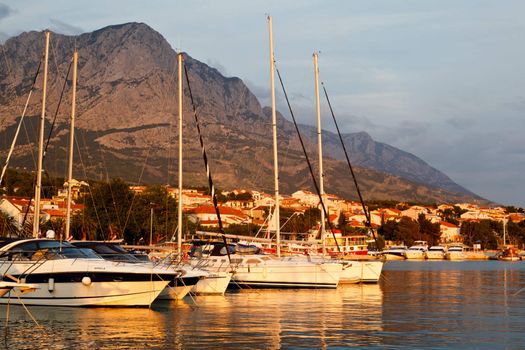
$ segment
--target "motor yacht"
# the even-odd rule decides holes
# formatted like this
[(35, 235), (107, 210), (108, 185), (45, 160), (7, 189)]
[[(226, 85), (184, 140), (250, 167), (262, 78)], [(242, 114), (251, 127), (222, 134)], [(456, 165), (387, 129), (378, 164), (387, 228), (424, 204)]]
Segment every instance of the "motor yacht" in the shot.
[(165, 263), (153, 264), (151, 261), (142, 259), (148, 255), (140, 255), (140, 258), (123, 248), (119, 243), (100, 241), (73, 241), (72, 244), (78, 247), (91, 249), (103, 258), (110, 261), (121, 262), (125, 262), (133, 264), (144, 264), (148, 266), (155, 266), (156, 269), (179, 273), (169, 283), (163, 291), (159, 294), (158, 299), (174, 299), (181, 300), (197, 285), (202, 278), (209, 274), (205, 271), (193, 269), (184, 269), (182, 266), (170, 263)]
[(401, 245), (397, 245), (399, 246), (392, 246), (381, 253), (382, 257), (387, 260), (404, 260), (406, 259), (405, 252), (407, 250), (407, 246)]
[(446, 248), (443, 246), (437, 245), (439, 246), (433, 246), (428, 249), (425, 253), (426, 258), (430, 260), (441, 260), (445, 259)]
[(419, 260), (425, 259), (425, 253), (428, 249), (428, 245), (426, 241), (414, 241), (414, 244), (408, 248), (405, 252), (405, 255), (406, 259), (410, 259)]
[(453, 245), (448, 247), (447, 251), (445, 254), (445, 258), (448, 260), (463, 260), (466, 258), (466, 254), (462, 245)]
[(36, 288), (33, 292), (14, 297), (11, 290), (0, 299), (0, 303), (10, 302), (16, 304), (54, 306), (150, 306), (160, 293), (179, 273), (144, 265), (125, 262), (117, 262), (105, 260), (90, 249), (76, 247), (68, 242), (48, 239), (26, 239), (7, 243), (0, 248), (0, 273), (3, 277), (3, 281), (7, 281), (7, 277), (25, 283), (32, 284)]

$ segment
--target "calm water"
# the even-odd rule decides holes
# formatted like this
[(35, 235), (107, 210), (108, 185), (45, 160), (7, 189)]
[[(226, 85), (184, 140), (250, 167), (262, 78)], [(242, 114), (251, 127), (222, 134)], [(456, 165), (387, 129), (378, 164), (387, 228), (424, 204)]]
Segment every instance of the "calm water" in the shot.
[[(203, 349), (216, 348), (270, 349), (285, 348), (345, 348), (350, 347), (396, 349), (448, 348), (463, 349), (514, 349), (525, 348), (525, 262), (509, 263), (495, 261), (471, 262), (401, 262), (386, 263), (381, 283), (377, 285), (350, 285), (331, 290), (249, 290), (227, 294), (223, 297), (199, 297), (178, 302), (156, 303), (152, 309), (89, 309), (32, 307), (28, 308), (40, 325), (40, 330), (22, 307), (12, 306), (9, 311), (9, 331), (6, 339), (8, 348), (34, 349), (38, 348), (79, 349), (170, 348), (180, 349), (197, 348)], [(3, 305), (0, 311), (1, 326), (5, 326), (7, 310)]]

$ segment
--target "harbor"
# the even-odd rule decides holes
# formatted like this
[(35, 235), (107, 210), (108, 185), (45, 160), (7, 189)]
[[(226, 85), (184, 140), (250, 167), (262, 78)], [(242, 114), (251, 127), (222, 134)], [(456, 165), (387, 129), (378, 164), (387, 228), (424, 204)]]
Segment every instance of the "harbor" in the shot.
[[(9, 326), (5, 344), (10, 348), (90, 348), (109, 349), (144, 348), (160, 349), (237, 348), (342, 348), (351, 347), (375, 349), (393, 348), (418, 349), (452, 348), (459, 349), (493, 349), (520, 348), (522, 344), (522, 324), (525, 317), (525, 264), (493, 261), (389, 261), (385, 265), (382, 277), (378, 284), (361, 284), (340, 286), (336, 289), (324, 290), (273, 289), (269, 290), (246, 289), (228, 292), (223, 296), (186, 297), (182, 300), (155, 302), (150, 309), (141, 309), (28, 307), (39, 326), (31, 318), (21, 306), (12, 306), (9, 313)], [(1, 322), (6, 322), (6, 312), (0, 314)]]

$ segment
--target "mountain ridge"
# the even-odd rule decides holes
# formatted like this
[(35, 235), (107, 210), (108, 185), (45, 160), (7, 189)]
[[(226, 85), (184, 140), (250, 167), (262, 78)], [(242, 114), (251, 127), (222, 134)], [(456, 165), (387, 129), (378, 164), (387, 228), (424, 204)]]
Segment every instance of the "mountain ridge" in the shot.
[[(50, 82), (48, 92), (48, 119), (58, 100), (58, 92), (74, 47), (78, 48), (80, 57), (77, 99), (79, 147), (83, 150), (82, 168), (76, 163), (75, 174), (96, 176), (102, 172), (132, 180), (168, 182), (177, 163), (172, 158), (177, 140), (176, 52), (159, 33), (142, 23), (125, 23), (74, 36), (53, 34), (50, 67)], [(267, 107), (263, 107), (240, 78), (225, 77), (217, 70), (185, 54), (185, 61), (203, 130), (214, 177), (221, 187), (249, 187), (267, 190), (273, 188), (271, 145), (271, 125)], [(366, 132), (343, 135), (367, 198), (418, 199), (425, 201), (486, 201), (456, 184), (445, 175), (412, 154), (373, 140)], [(0, 71), (0, 113), (6, 117), (0, 125), (0, 135), (5, 141), (11, 132), (39, 61), (43, 45), (42, 32), (27, 32), (9, 39), (2, 45), (11, 69)], [(284, 192), (292, 192), (300, 186), (311, 188), (311, 182), (292, 123), (279, 114), (278, 127), (280, 174), (281, 186)], [(323, 130), (325, 156), (326, 190), (349, 197), (356, 195), (344, 164), (337, 135)], [(47, 164), (50, 171), (62, 173), (65, 157), (68, 104), (64, 100), (56, 133), (51, 142), (50, 154), (55, 154)], [(184, 164), (187, 182), (205, 183), (199, 146), (185, 138)], [(196, 138), (187, 88), (184, 95), (184, 134)], [(315, 153), (316, 128), (306, 125), (300, 125), (310, 155)], [(27, 140), (15, 154), (15, 164), (28, 167), (31, 162), (28, 152), (30, 144)], [(27, 116), (39, 116), (40, 82)], [(0, 153), (5, 155), (8, 142), (0, 143)], [(131, 177), (132, 169), (138, 170)]]

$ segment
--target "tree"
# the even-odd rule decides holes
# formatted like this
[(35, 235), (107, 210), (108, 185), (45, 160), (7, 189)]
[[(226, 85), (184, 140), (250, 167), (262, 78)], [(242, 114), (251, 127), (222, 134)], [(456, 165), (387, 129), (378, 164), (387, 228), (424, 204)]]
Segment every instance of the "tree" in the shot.
[(441, 234), (440, 229), (440, 223), (433, 223), (426, 218), (424, 214), (420, 214), (418, 217), (419, 230), (420, 236), (420, 240), (425, 240), (431, 245), (435, 245), (439, 243)]
[(419, 226), (418, 222), (408, 217), (402, 217), (398, 223), (395, 233), (396, 240), (399, 241), (405, 242), (405, 244), (411, 245), (414, 241), (420, 239), (419, 232)]
[(15, 222), (14, 218), (1, 211), (0, 212), (0, 237), (14, 237), (18, 236), (18, 229), (15, 223)]
[(347, 233), (348, 227), (347, 228), (348, 223), (347, 219), (344, 213), (341, 211), (338, 219), (338, 223), (337, 228), (341, 230), (342, 233)]

